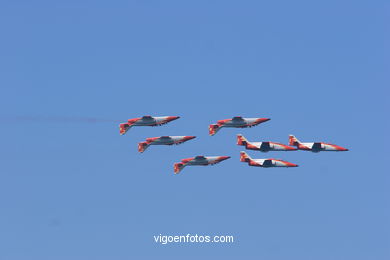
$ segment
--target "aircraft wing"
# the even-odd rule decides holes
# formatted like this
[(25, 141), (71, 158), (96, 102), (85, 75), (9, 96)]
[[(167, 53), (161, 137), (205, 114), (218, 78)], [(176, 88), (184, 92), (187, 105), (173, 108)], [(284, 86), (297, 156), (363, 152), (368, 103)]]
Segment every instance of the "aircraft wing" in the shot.
[(233, 121), (243, 121), (243, 118), (240, 116), (235, 116), (237, 117), (233, 117), (232, 120)]
[(265, 167), (269, 167), (273, 166), (272, 160), (268, 159), (266, 160), (264, 160), (263, 165)]
[(321, 150), (321, 143), (317, 142), (313, 144), (312, 149), (315, 150)]
[(269, 150), (270, 148), (270, 143), (268, 142), (262, 142), (260, 149), (263, 150)]

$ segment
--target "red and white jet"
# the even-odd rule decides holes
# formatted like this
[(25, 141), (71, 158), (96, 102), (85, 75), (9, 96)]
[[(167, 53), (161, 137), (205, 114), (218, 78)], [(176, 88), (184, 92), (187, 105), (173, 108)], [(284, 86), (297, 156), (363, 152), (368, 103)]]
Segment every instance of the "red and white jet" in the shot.
[(274, 151), (295, 151), (298, 149), (297, 148), (278, 143), (274, 142), (266, 141), (268, 142), (249, 142), (243, 135), (239, 134), (237, 136), (237, 145), (243, 146), (247, 149), (251, 150), (255, 150), (263, 152)]
[(169, 122), (177, 119), (181, 117), (177, 116), (164, 116), (158, 117), (146, 116), (142, 116), (144, 117), (129, 119), (127, 123), (121, 123), (119, 126), (120, 130), (120, 134), (123, 135), (132, 127), (135, 126), (159, 126), (165, 124)]
[(271, 120), (268, 118), (243, 118), (239, 116), (237, 116), (230, 119), (221, 120), (217, 121), (217, 124), (213, 124), (209, 125), (209, 133), (211, 136), (216, 134), (222, 127), (227, 127), (242, 128), (251, 127), (255, 126), (259, 124)]
[(202, 166), (213, 165), (221, 162), (225, 160), (230, 158), (230, 156), (198, 156), (194, 157), (185, 159), (182, 159), (181, 162), (177, 163), (174, 164), (174, 173), (177, 174), (186, 166), (195, 166), (199, 165)]
[(348, 149), (342, 147), (337, 145), (322, 142), (318, 142), (302, 143), (293, 135), (289, 135), (289, 145), (295, 146), (300, 150), (305, 150), (314, 152), (327, 151), (348, 151)]
[(246, 152), (242, 151), (240, 153), (240, 161), (243, 162), (247, 162), (249, 166), (264, 167), (264, 168), (277, 167), (298, 167), (298, 165), (296, 164), (285, 161), (278, 159), (269, 158), (267, 159), (252, 159)]
[(176, 144), (177, 145), (185, 142), (192, 139), (196, 138), (196, 136), (160, 136), (162, 137), (157, 137), (147, 138), (145, 142), (140, 142), (138, 145), (138, 151), (142, 153), (143, 152), (151, 145), (172, 145)]

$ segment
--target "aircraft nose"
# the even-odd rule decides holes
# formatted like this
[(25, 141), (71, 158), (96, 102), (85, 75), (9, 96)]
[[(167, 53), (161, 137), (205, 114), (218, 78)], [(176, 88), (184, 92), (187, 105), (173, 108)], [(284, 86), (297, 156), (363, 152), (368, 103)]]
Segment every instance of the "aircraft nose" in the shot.
[(298, 167), (298, 165), (290, 162), (285, 162), (285, 165), (288, 167)]
[(232, 157), (228, 156), (221, 156), (221, 160), (226, 160)]
[(180, 118), (180, 116), (170, 116), (169, 115), (168, 120), (172, 121)]
[(185, 138), (186, 140), (190, 140), (196, 138), (196, 136), (186, 136)]
[(349, 149), (339, 146), (337, 146), (335, 145), (336, 150), (341, 151), (349, 151)]
[(260, 118), (256, 120), (258, 123), (263, 123), (268, 121), (272, 119), (269, 118)]

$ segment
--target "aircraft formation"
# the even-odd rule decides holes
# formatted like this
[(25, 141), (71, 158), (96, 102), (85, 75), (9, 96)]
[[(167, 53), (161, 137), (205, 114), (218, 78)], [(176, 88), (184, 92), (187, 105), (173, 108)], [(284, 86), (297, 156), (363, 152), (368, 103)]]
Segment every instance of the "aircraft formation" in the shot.
[[(309, 151), (317, 153), (321, 151), (348, 151), (348, 149), (337, 145), (321, 142), (301, 142), (293, 135), (289, 135), (289, 141), (288, 145), (269, 141), (249, 141), (241, 134), (237, 134), (237, 145), (246, 147), (244, 149), (263, 152), (276, 151), (299, 151), (297, 150)], [(239, 128), (244, 128), (256, 126), (270, 120), (270, 118), (245, 118), (237, 116), (230, 119), (218, 120), (216, 124), (209, 125), (209, 135), (213, 137), (222, 127)], [(130, 119), (125, 123), (119, 124), (120, 135), (124, 135), (129, 131), (131, 127), (138, 126), (160, 126), (180, 118), (179, 116), (161, 116), (159, 117), (146, 116)], [(179, 162), (174, 164), (174, 173), (178, 174), (187, 166), (201, 166), (214, 165), (232, 157), (229, 156), (207, 156), (199, 155), (194, 157), (183, 159)], [(138, 143), (138, 152), (143, 153), (150, 145), (177, 145), (196, 138), (196, 136), (161, 136), (148, 138), (145, 141)], [(240, 151), (240, 161), (245, 162), (250, 166), (267, 168), (278, 167), (298, 167), (298, 165), (290, 162), (279, 159), (271, 158), (253, 159), (244, 151)]]

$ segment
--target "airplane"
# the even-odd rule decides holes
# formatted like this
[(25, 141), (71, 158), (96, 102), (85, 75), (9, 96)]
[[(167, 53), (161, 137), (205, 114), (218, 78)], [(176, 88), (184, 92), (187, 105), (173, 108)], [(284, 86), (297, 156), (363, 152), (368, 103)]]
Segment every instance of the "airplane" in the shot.
[(199, 165), (202, 166), (213, 165), (221, 162), (230, 158), (230, 156), (198, 156), (194, 157), (185, 159), (182, 159), (181, 162), (177, 163), (174, 164), (174, 173), (177, 174), (186, 166), (195, 166)]
[(255, 126), (259, 124), (270, 120), (270, 118), (245, 118), (238, 116), (237, 116), (230, 119), (221, 120), (217, 121), (217, 124), (213, 124), (209, 125), (209, 134), (212, 136), (216, 134), (222, 127), (229, 127), (242, 128)]
[(298, 167), (298, 165), (296, 164), (285, 161), (278, 159), (269, 158), (267, 159), (252, 159), (246, 152), (242, 151), (240, 153), (240, 161), (243, 162), (247, 162), (249, 166), (264, 167), (264, 168), (277, 167)]
[(145, 116), (138, 118), (129, 119), (127, 123), (122, 123), (119, 125), (120, 131), (120, 135), (124, 135), (131, 127), (136, 126), (159, 126), (180, 118), (179, 116), (168, 116), (154, 117), (147, 115), (149, 116)]
[(237, 136), (237, 145), (243, 146), (247, 149), (251, 150), (255, 150), (263, 152), (274, 151), (295, 151), (298, 149), (297, 148), (278, 143), (274, 142), (268, 142), (270, 141), (264, 142), (249, 142), (243, 135), (239, 134)]
[(175, 144), (177, 145), (185, 142), (192, 139), (196, 138), (196, 136), (160, 136), (162, 137), (157, 137), (147, 138), (145, 142), (140, 142), (138, 145), (138, 151), (141, 153), (145, 151), (150, 145), (171, 145)]
[(305, 150), (314, 152), (327, 151), (348, 151), (348, 149), (342, 147), (337, 145), (322, 142), (318, 142), (302, 143), (293, 135), (289, 135), (289, 145), (295, 146), (300, 150)]

